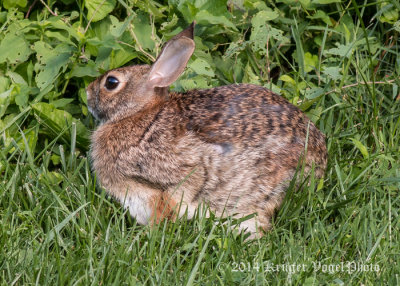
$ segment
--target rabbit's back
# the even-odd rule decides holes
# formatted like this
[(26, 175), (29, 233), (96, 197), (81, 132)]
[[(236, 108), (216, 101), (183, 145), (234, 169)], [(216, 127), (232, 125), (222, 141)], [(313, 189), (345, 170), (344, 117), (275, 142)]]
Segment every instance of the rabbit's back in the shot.
[[(306, 116), (303, 112), (282, 97), (265, 88), (249, 84), (235, 84), (216, 88), (190, 91), (184, 94), (173, 94), (172, 102), (177, 105), (176, 109), (182, 116), (186, 131), (190, 134), (194, 134), (197, 139), (208, 144), (210, 151), (204, 155), (202, 163), (204, 172), (202, 185), (195, 192), (192, 200), (205, 200), (211, 203), (215, 209), (221, 210), (225, 208), (234, 209), (241, 213), (249, 213), (255, 209), (260, 214), (264, 213), (266, 217), (270, 217), (272, 212), (279, 205), (290, 182), (297, 168), (301, 166), (300, 158), (305, 158), (305, 172), (309, 172), (314, 163), (316, 177), (321, 177), (326, 167), (327, 157), (325, 137)], [(268, 225), (268, 219), (261, 224)]]
[(249, 84), (232, 84), (232, 85), (200, 90), (193, 90), (183, 94), (175, 94), (172, 99), (176, 101), (181, 113), (188, 120), (187, 129), (199, 134), (205, 141), (225, 143), (230, 142), (245, 146), (257, 146), (264, 145), (263, 140), (271, 136), (279, 137), (285, 140), (289, 140), (294, 144), (304, 144), (308, 128), (309, 138), (312, 146), (326, 145), (324, 136), (306, 116), (303, 112), (282, 97), (261, 86)]

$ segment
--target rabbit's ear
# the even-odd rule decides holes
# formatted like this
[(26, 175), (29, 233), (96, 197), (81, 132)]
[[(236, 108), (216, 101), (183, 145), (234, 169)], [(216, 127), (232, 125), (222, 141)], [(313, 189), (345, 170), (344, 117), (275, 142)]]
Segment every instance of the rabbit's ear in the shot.
[(173, 83), (180, 75), (184, 69), (195, 48), (195, 45), (193, 39), (193, 30), (194, 22), (190, 27), (174, 37), (166, 44), (150, 71), (148, 79), (148, 84), (152, 87), (166, 87)]

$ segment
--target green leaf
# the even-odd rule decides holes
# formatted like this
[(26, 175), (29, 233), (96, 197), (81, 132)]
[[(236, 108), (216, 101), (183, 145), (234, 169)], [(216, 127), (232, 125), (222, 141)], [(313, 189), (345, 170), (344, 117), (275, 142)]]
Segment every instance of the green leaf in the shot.
[(15, 97), (15, 102), (18, 106), (22, 107), (26, 107), (28, 102), (29, 97), (30, 89), (27, 85), (17, 86), (18, 91)]
[(132, 13), (125, 21), (121, 22), (115, 17), (111, 15), (110, 18), (112, 24), (110, 28), (111, 35), (112, 35), (117, 38), (118, 38), (126, 31), (128, 26), (132, 20), (135, 15), (136, 17), (136, 14)]
[(316, 55), (312, 55), (311, 53), (307, 52), (304, 55), (305, 68), (305, 72), (310, 72), (316, 69), (318, 65), (318, 56)]
[(343, 1), (341, 0), (312, 0), (311, 3), (314, 4), (322, 4), (322, 5), (326, 4), (339, 3)]
[(26, 7), (27, 3), (27, 0), (4, 0), (3, 4), (4, 8), (8, 10), (8, 9), (19, 6), (20, 7)]
[(394, 5), (390, 4), (388, 3), (390, 2), (382, 2), (380, 5), (382, 13), (379, 18), (379, 19), (381, 22), (385, 22), (391, 24), (393, 24), (398, 20), (399, 16), (399, 10), (392, 6)]
[(105, 18), (108, 14), (114, 10), (116, 4), (116, 0), (85, 0), (85, 7), (87, 8), (88, 12), (87, 18), (93, 22), (96, 22)]
[(293, 85), (297, 84), (296, 83), (294, 79), (288, 75), (282, 75), (279, 79), (279, 80), (289, 83)]
[(155, 46), (155, 42), (152, 38), (153, 30), (150, 22), (148, 16), (142, 13), (138, 13), (136, 17), (133, 18), (132, 23), (133, 27), (132, 28), (135, 34), (139, 44), (145, 49), (152, 51), (153, 50)]
[(74, 100), (73, 98), (62, 98), (51, 102), (52, 105), (57, 108), (63, 108)]
[(211, 14), (206, 10), (203, 10), (196, 14), (195, 19), (196, 20), (198, 24), (207, 25), (222, 25), (230, 28), (235, 31), (238, 31), (235, 25), (224, 16), (215, 16)]
[[(77, 22), (72, 26), (68, 25), (64, 22), (60, 16), (58, 17), (52, 17), (42, 22), (40, 22), (41, 27), (47, 31), (51, 29), (63, 30), (67, 32), (69, 36), (74, 38), (78, 41), (81, 41), (84, 37), (84, 35), (79, 31), (80, 29), (79, 22)], [(57, 35), (53, 34), (51, 35), (54, 37)]]
[(110, 60), (110, 66), (109, 68), (111, 69), (119, 67), (127, 63), (133, 59), (137, 57), (137, 53), (133, 52), (126, 51), (125, 49), (121, 49), (112, 53)]
[(69, 134), (72, 123), (76, 124), (77, 143), (79, 147), (85, 150), (89, 145), (89, 132), (83, 124), (82, 122), (77, 119), (73, 118), (71, 114), (66, 111), (57, 109), (52, 105), (44, 102), (40, 102), (32, 105), (32, 109), (34, 110), (35, 114), (39, 119), (38, 121), (44, 123), (47, 128), (51, 134), (55, 137), (62, 133), (64, 134), (62, 136), (66, 143), (70, 142), (70, 134)]
[(8, 33), (0, 43), (0, 63), (5, 62), (7, 59), (11, 64), (19, 63), (23, 62), (27, 60), (32, 51), (29, 47), (29, 44), (22, 35), (19, 35)]
[(75, 45), (68, 37), (64, 35), (60, 32), (55, 32), (50, 30), (46, 30), (44, 34), (49, 38), (54, 38), (58, 40), (58, 41), (62, 43), (63, 42), (67, 43), (71, 45)]
[(175, 28), (177, 24), (179, 19), (176, 14), (173, 14), (172, 17), (172, 19), (167, 22), (162, 23), (160, 28), (159, 31), (164, 33), (168, 33), (169, 32)]
[(298, 107), (303, 111), (307, 111), (313, 104), (319, 100), (321, 96), (324, 96), (322, 95), (324, 94), (320, 95), (320, 97), (316, 97), (310, 100), (303, 101), (301, 105)]
[(245, 68), (244, 73), (243, 82), (248, 83), (256, 84), (261, 85), (259, 76), (256, 75), (250, 65), (251, 64), (247, 64)]
[(351, 43), (346, 45), (340, 44), (339, 44), (337, 48), (332, 48), (326, 51), (327, 55), (328, 54), (336, 55), (341, 57), (345, 57), (349, 58), (351, 56), (353, 49), (354, 46), (353, 43)]
[(339, 80), (342, 76), (340, 72), (341, 71), (340, 67), (335, 66), (333, 67), (325, 67), (322, 72), (323, 74), (328, 75), (326, 76), (330, 79), (336, 80)]
[(393, 26), (394, 29), (398, 32), (400, 32), (400, 21), (396, 21)]
[(45, 89), (48, 85), (52, 84), (58, 75), (61, 69), (65, 70), (74, 50), (72, 46), (66, 44), (62, 44), (58, 45), (55, 49), (53, 49), (43, 42), (39, 41), (34, 44), (34, 49), (37, 53), (38, 62), (35, 66), (36, 75), (35, 79), (37, 86), (41, 89)]
[(10, 84), (10, 80), (6, 77), (2, 76), (0, 76), (0, 94), (6, 91), (7, 90), (8, 90)]
[(368, 149), (358, 140), (354, 138), (351, 138), (351, 140), (353, 143), (359, 150), (365, 159), (368, 159), (369, 157)]
[(0, 118), (2, 118), (6, 111), (11, 101), (12, 97), (12, 90), (13, 90), (12, 88), (8, 90), (1, 93), (0, 94)]
[(86, 65), (74, 65), (74, 66), (70, 72), (69, 76), (72, 78), (73, 77), (83, 77), (87, 76), (92, 77), (96, 77), (100, 75), (100, 72), (99, 72), (97, 67), (94, 62), (90, 60)]
[(196, 76), (189, 79), (181, 79), (176, 82), (175, 83), (176, 87), (178, 87), (178, 89), (182, 89), (186, 91), (189, 90), (193, 89), (197, 89), (210, 88), (211, 86), (207, 81), (205, 77), (200, 75), (198, 76)]
[(330, 26), (333, 24), (330, 18), (325, 12), (321, 10), (317, 10), (315, 14), (311, 16), (307, 16), (307, 18), (312, 19), (320, 19), (326, 24)]
[(187, 66), (191, 68), (191, 69), (199, 75), (204, 75), (212, 77), (216, 76), (215, 75), (213, 70), (209, 63), (204, 60), (205, 59), (198, 58)]
[(271, 19), (275, 19), (279, 14), (271, 10), (269, 11), (261, 11), (256, 14), (252, 19), (251, 24), (252, 22), (252, 31), (250, 37), (250, 41), (252, 44), (252, 49), (257, 52), (260, 52), (260, 54), (265, 55), (267, 54), (266, 44), (272, 39), (276, 40), (282, 44), (288, 42), (287, 38), (283, 36), (283, 31), (273, 27), (268, 23)]
[(275, 19), (279, 17), (279, 13), (270, 9), (268, 10), (264, 10), (259, 12), (252, 18), (251, 22), (253, 26), (261, 26), (265, 24), (267, 22)]
[(27, 83), (23, 77), (19, 74), (15, 72), (11, 71), (8, 71), (7, 74), (13, 83), (14, 83), (22, 85), (27, 85)]
[(312, 99), (316, 98), (320, 96), (324, 93), (324, 89), (320, 87), (314, 87), (312, 88), (307, 88), (305, 91), (305, 97), (308, 99)]

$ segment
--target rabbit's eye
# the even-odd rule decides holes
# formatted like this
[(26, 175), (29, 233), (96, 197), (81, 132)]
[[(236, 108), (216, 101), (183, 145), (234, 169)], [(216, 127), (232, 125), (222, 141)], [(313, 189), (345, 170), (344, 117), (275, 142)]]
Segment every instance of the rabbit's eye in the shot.
[(112, 76), (111, 76), (107, 77), (107, 78), (105, 82), (105, 86), (108, 90), (112, 90), (116, 88), (119, 84), (119, 80), (116, 78)]

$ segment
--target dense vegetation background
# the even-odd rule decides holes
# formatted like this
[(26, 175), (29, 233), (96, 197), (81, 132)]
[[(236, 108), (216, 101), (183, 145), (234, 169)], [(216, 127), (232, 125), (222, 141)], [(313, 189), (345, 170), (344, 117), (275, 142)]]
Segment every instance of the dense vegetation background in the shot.
[[(384, 1), (298, 0), (263, 1), (253, 0), (180, 0), (158, 1), (122, 0), (2, 0), (0, 8), (0, 284), (158, 284), (244, 285), (287, 284), (374, 285), (378, 283), (395, 285), (400, 283), (399, 271), (400, 107), (399, 1), (393, 0)], [(98, 188), (87, 158), (90, 131), (95, 123), (87, 110), (85, 88), (94, 78), (107, 70), (129, 64), (152, 63), (164, 42), (195, 20), (197, 24), (195, 34), (196, 49), (185, 72), (172, 88), (179, 91), (235, 83), (248, 82), (266, 86), (302, 108), (326, 135), (329, 152), (329, 167), (324, 180), (298, 190), (290, 189), (283, 207), (275, 217), (273, 230), (258, 241), (245, 240), (246, 234), (230, 230), (234, 220), (205, 219), (200, 217), (192, 221), (167, 222), (154, 228), (140, 226)]]

